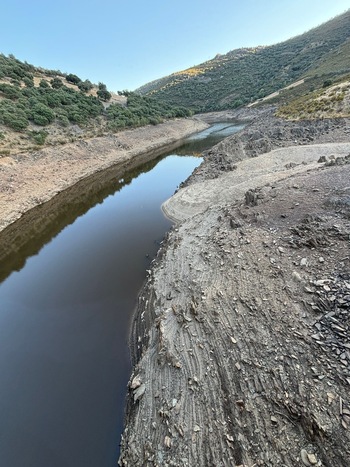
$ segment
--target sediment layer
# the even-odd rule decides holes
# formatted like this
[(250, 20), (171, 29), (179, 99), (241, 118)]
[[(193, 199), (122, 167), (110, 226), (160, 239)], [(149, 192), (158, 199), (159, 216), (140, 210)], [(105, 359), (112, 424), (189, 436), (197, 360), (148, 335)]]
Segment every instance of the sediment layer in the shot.
[[(164, 241), (141, 294), (132, 334), (132, 347), (135, 366), (129, 383), (128, 404), (119, 465), (124, 466), (268, 466), (287, 465), (348, 466), (350, 461), (350, 257), (349, 253), (350, 217), (349, 122), (305, 124), (304, 131), (298, 132), (304, 123), (294, 123), (293, 143), (289, 139), (291, 124), (284, 140), (278, 120), (265, 138), (271, 147), (277, 133), (279, 150), (261, 150), (258, 157), (247, 159), (246, 145), (257, 149), (264, 122), (257, 120), (239, 134), (229, 138), (207, 154), (204, 164), (163, 208), (178, 223)], [(311, 130), (313, 135), (306, 146), (305, 135)], [(332, 125), (338, 128), (332, 135)], [(246, 156), (237, 158), (237, 152)]]

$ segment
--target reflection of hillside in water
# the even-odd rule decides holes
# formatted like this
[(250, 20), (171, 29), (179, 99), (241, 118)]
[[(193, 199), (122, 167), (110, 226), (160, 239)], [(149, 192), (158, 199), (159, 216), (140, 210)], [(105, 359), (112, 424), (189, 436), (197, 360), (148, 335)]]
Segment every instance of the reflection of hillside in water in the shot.
[(175, 152), (169, 152), (169, 154), (186, 155), (190, 155), (200, 157), (201, 153), (209, 149), (213, 146), (217, 144), (225, 138), (241, 130), (244, 125), (237, 124), (233, 123), (216, 123), (209, 128), (199, 133), (188, 138), (186, 142), (175, 150)]
[(164, 158), (169, 155), (179, 155), (201, 157), (203, 152), (219, 142), (224, 138), (240, 130), (242, 126), (231, 123), (216, 123), (207, 129), (188, 138), (185, 143), (173, 150), (166, 152), (158, 157), (131, 170), (126, 171), (120, 168), (113, 167), (102, 172), (93, 175), (83, 180), (72, 187), (57, 195), (51, 200), (37, 207), (26, 213), (17, 221), (11, 225), (0, 234), (0, 259), (1, 263), (0, 276), (0, 283), (13, 271), (19, 271), (25, 264), (27, 258), (37, 254), (44, 245), (48, 243), (65, 227), (71, 224), (79, 217), (83, 215), (94, 206), (103, 202), (106, 197), (119, 191), (124, 186), (128, 185), (141, 174), (149, 172)]

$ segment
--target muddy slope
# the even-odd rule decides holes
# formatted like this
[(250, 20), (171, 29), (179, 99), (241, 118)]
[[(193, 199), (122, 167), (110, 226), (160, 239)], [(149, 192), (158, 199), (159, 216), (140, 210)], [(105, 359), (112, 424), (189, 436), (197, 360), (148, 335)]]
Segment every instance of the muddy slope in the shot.
[[(133, 334), (135, 368), (129, 384), (128, 407), (120, 461), (122, 466), (193, 466), (312, 465), (342, 467), (350, 465), (350, 267), (349, 256), (350, 212), (350, 165), (344, 144), (322, 148), (322, 163), (308, 158), (307, 147), (304, 153), (305, 161), (288, 169), (290, 149), (279, 155), (279, 166), (284, 175), (267, 180), (256, 179), (245, 193), (232, 189), (225, 198), (222, 194), (230, 184), (222, 185), (223, 179), (233, 173), (225, 171), (209, 184), (202, 207), (186, 216), (169, 234), (159, 253), (140, 298)], [(191, 179), (192, 194), (197, 203), (203, 196), (201, 176)], [(252, 160), (262, 167), (264, 156), (273, 160), (273, 153), (267, 153)], [(170, 202), (174, 213), (179, 212), (177, 194)], [(227, 155), (234, 157), (235, 147), (231, 142)], [(202, 175), (212, 167), (210, 161), (202, 167)], [(212, 203), (208, 194), (214, 192)]]

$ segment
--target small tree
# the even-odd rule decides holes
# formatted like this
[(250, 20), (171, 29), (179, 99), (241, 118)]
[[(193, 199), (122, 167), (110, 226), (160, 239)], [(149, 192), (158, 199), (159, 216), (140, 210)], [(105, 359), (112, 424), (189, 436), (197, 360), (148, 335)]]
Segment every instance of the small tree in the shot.
[(66, 80), (71, 83), (77, 85), (81, 82), (81, 79), (76, 75), (72, 74), (68, 74), (66, 77)]
[(64, 86), (64, 85), (61, 79), (57, 77), (56, 77), (51, 80), (51, 85), (53, 89), (58, 89)]
[(39, 84), (39, 87), (43, 89), (51, 88), (50, 87), (50, 86), (48, 82), (46, 80), (42, 79), (41, 80)]
[(107, 89), (107, 88), (105, 84), (100, 82), (98, 85), (98, 87), (97, 96), (102, 100), (107, 102), (108, 101), (112, 98), (111, 94)]
[(82, 82), (78, 83), (78, 88), (83, 92), (89, 92), (92, 88), (93, 90), (93, 84), (88, 80), (84, 80), (86, 81), (80, 81)]
[(55, 113), (47, 106), (41, 103), (38, 103), (33, 106), (31, 118), (34, 122), (38, 125), (44, 126), (49, 124), (53, 121), (55, 117)]

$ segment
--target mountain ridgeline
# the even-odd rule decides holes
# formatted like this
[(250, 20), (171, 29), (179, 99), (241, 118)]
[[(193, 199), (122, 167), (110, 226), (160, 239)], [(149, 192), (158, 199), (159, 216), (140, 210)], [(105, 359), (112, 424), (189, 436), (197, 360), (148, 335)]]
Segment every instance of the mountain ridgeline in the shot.
[(303, 78), (307, 84), (306, 88), (310, 90), (320, 87), (325, 81), (336, 80), (350, 73), (350, 9), (343, 14), (301, 35), (275, 45), (252, 48), (242, 48), (231, 51), (224, 55), (218, 55), (213, 59), (196, 66), (149, 83), (139, 88), (137, 92), (143, 95), (148, 95), (167, 103), (186, 106), (196, 111), (206, 112), (217, 110), (233, 109), (260, 99)]

